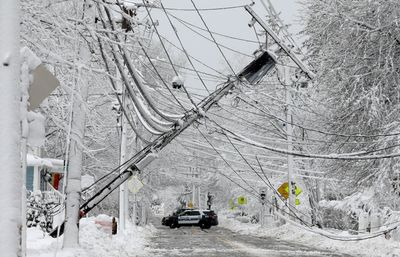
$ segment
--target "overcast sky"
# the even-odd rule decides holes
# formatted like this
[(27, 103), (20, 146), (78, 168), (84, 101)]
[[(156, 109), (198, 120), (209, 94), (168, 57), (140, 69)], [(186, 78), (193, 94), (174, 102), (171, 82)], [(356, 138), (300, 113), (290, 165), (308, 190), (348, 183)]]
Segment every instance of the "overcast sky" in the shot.
[[(256, 42), (245, 42), (215, 35), (216, 40), (223, 45), (243, 53), (243, 54), (236, 53), (226, 49), (222, 49), (227, 57), (229, 62), (234, 68), (237, 71), (249, 62), (250, 58), (244, 55), (250, 55), (259, 48), (254, 30), (248, 26), (251, 16), (243, 7), (234, 9), (213, 11), (202, 11), (201, 13), (207, 24), (212, 31), (225, 34), (234, 37), (250, 40)], [(214, 43), (207, 40), (196, 34), (172, 17), (172, 21), (181, 37), (184, 46), (189, 53), (203, 62), (216, 69), (222, 71), (226, 74), (232, 74), (228, 66)], [(290, 31), (296, 34), (301, 28), (299, 21), (299, 11), (300, 7), (297, 0), (271, 0), (276, 10), (281, 14), (280, 16), (286, 24), (290, 25)], [(161, 10), (153, 9), (151, 13), (154, 19), (159, 20), (160, 24), (158, 28), (161, 34), (178, 46), (180, 46), (178, 41), (165, 15)], [(250, 4), (252, 0), (194, 0), (198, 8), (208, 8), (234, 6)], [(203, 24), (197, 13), (192, 11), (170, 10), (168, 12), (183, 20), (204, 28)], [(190, 0), (162, 0), (164, 6), (168, 8), (194, 8)], [(189, 87), (202, 88), (195, 75), (189, 73), (182, 74), (185, 78), (185, 84)], [(252, 7), (260, 17), (265, 18), (266, 11), (259, 0), (255, 0), (255, 5)], [(206, 85), (213, 89), (219, 81), (214, 81), (211, 77), (205, 77)], [(194, 62), (196, 68), (202, 71), (217, 74), (195, 61)], [(193, 28), (198, 32), (210, 38), (209, 33)], [(170, 49), (175, 49), (167, 43)], [(261, 31), (259, 26), (257, 30)]]

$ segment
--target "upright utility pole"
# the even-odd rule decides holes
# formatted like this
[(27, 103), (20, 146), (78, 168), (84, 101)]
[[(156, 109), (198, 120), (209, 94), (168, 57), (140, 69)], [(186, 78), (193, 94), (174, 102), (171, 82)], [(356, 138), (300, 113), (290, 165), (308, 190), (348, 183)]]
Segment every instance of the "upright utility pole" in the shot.
[(21, 190), (22, 186), (21, 171), (21, 165), (20, 140), (21, 136), (20, 123), (20, 89), (19, 85), (20, 73), (20, 59), (19, 55), (20, 45), (20, 8), (18, 0), (0, 0), (0, 85), (1, 89), (0, 100), (0, 165), (1, 169), (0, 190), (0, 226), (1, 230), (0, 237), (0, 252), (1, 256), (14, 257), (19, 257), (22, 255), (21, 250), (21, 231), (22, 227), (21, 208)]
[[(128, 212), (128, 189), (126, 184), (127, 182), (126, 181), (120, 186), (119, 191), (119, 226), (120, 231), (124, 231), (126, 227), (126, 223)], [(128, 124), (126, 119), (125, 119), (123, 114), (121, 114), (120, 119), (121, 133), (120, 156), (120, 165), (123, 164), (127, 160), (126, 156), (127, 140), (127, 130)], [(122, 103), (124, 106), (120, 109), (123, 110), (127, 110), (126, 106), (125, 91), (123, 89)], [(125, 170), (121, 168), (120, 173), (121, 173)]]
[[(192, 205), (194, 208), (195, 204), (195, 188), (196, 190), (194, 182), (192, 182)], [(192, 175), (192, 179), (194, 176), (195, 175)]]
[(22, 176), (21, 175), (22, 182), (22, 186), (21, 190), (22, 194), (21, 203), (22, 201), (21, 210), (22, 227), (21, 234), (21, 256), (24, 257), (26, 256), (26, 238), (27, 240), (26, 231), (26, 213), (27, 209), (26, 188), (27, 157), (27, 145), (29, 129), (28, 121), (27, 117), (28, 103), (29, 95), (28, 91), (29, 87), (29, 73), (28, 60), (21, 58), (21, 86), (20, 84), (21, 91), (21, 106), (20, 110), (21, 124), (21, 152), (22, 170), (21, 168)]
[[(290, 67), (285, 66), (283, 70), (284, 74), (286, 102), (286, 123), (287, 145), (287, 149), (289, 153), (293, 151), (293, 134), (292, 117), (292, 113), (291, 106), (292, 100), (290, 88), (292, 83), (290, 71)], [(289, 154), (287, 155), (288, 183), (289, 196), (288, 199), (288, 207), (295, 207), (295, 190), (293, 178), (293, 155)], [(290, 214), (290, 209), (289, 212)]]
[(198, 207), (200, 210), (202, 206), (201, 203), (201, 188), (199, 184), (198, 187)]

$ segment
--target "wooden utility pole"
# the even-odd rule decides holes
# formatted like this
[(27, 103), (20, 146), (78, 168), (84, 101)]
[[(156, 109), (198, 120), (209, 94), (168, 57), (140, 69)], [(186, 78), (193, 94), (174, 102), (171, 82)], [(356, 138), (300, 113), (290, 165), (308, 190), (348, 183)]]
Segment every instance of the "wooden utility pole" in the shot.
[[(286, 123), (287, 145), (287, 150), (289, 153), (293, 151), (293, 134), (292, 117), (292, 113), (291, 106), (292, 100), (290, 88), (292, 85), (290, 70), (290, 67), (284, 67), (283, 71), (284, 71), (285, 90), (286, 110)], [(288, 189), (289, 193), (288, 202), (289, 213), (291, 212), (290, 208), (295, 208), (295, 199), (296, 197), (295, 192), (295, 188), (293, 178), (293, 165), (294, 167), (293, 155), (289, 154), (287, 155), (288, 185)]]
[[(119, 191), (119, 229), (121, 232), (125, 230), (126, 226), (126, 222), (128, 214), (128, 189), (126, 183), (128, 182), (125, 182), (120, 186)], [(120, 154), (120, 166), (127, 160), (126, 156), (127, 144), (127, 132), (128, 124), (127, 120), (121, 112), (120, 121), (121, 131)], [(127, 110), (125, 91), (126, 90), (122, 89), (123, 94), (122, 97), (122, 102), (123, 106), (120, 111)], [(121, 167), (121, 174), (124, 170)]]
[(14, 257), (22, 257), (21, 238), (22, 223), (21, 206), (21, 190), (22, 186), (21, 171), (21, 165), (20, 140), (21, 136), (20, 123), (20, 100), (21, 90), (19, 86), (20, 74), (20, 58), (19, 54), (20, 48), (20, 4), (18, 0), (0, 0), (0, 85), (1, 89), (0, 100), (0, 165), (1, 169), (0, 190), (0, 226), (1, 230), (0, 237), (0, 252), (1, 256)]

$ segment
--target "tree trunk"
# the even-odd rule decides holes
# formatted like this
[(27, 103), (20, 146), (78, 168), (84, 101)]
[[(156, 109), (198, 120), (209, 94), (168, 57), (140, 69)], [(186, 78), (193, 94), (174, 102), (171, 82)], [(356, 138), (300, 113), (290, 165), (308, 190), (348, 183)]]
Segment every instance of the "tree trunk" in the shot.
[(14, 257), (21, 256), (21, 194), (22, 182), (21, 178), (20, 139), (20, 95), (19, 80), (20, 74), (19, 51), (20, 46), (19, 39), (20, 28), (19, 21), (19, 0), (1, 0), (0, 5), (0, 46), (0, 83), (1, 87), (0, 102), (0, 165), (1, 169), (0, 190), (0, 227), (2, 231), (0, 234), (0, 250), (1, 256)]
[[(79, 244), (79, 231), (78, 227), (79, 219), (79, 210), (81, 195), (81, 186), (82, 164), (83, 151), (82, 147), (84, 143), (84, 139), (86, 112), (85, 104), (88, 94), (88, 82), (80, 69), (77, 81), (78, 89), (74, 96), (72, 122), (71, 129), (71, 142), (69, 154), (70, 157), (69, 162), (67, 175), (66, 196), (66, 208), (65, 231), (63, 244), (63, 248), (76, 248)], [(90, 60), (90, 52), (86, 45), (81, 43), (79, 54), (82, 57), (81, 62), (87, 64)], [(76, 94), (80, 91), (80, 95)]]

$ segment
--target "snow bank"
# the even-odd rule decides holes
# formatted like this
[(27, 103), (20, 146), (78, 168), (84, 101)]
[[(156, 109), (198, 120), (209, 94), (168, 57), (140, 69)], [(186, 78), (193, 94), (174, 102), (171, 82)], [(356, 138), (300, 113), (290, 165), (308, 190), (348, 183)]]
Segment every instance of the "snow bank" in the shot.
[[(261, 228), (259, 224), (243, 223), (233, 218), (227, 213), (220, 212), (219, 215), (220, 226), (241, 234), (252, 235), (263, 237), (272, 237), (283, 240), (323, 249), (354, 255), (358, 255), (372, 257), (400, 257), (400, 248), (399, 243), (392, 239), (388, 240), (381, 236), (376, 238), (360, 241), (356, 241), (346, 242), (333, 240), (298, 228), (290, 224), (286, 224), (278, 227), (268, 228)], [(348, 232), (343, 232), (343, 235), (348, 235)]]
[[(91, 218), (83, 218), (80, 222), (80, 248), (76, 249), (65, 249), (61, 250), (62, 242), (62, 237), (57, 240), (45, 234), (39, 228), (29, 228), (27, 232), (27, 257), (88, 257), (86, 256), (101, 257), (128, 256), (132, 257), (137, 256), (147, 256), (147, 252), (148, 238), (155, 233), (156, 229), (151, 226), (141, 227), (137, 227), (127, 224), (126, 234), (120, 233), (116, 235), (111, 235), (111, 231), (108, 231), (94, 222), (98, 219), (91, 216)], [(102, 215), (98, 218), (102, 220), (108, 219), (110, 220), (113, 218)]]

